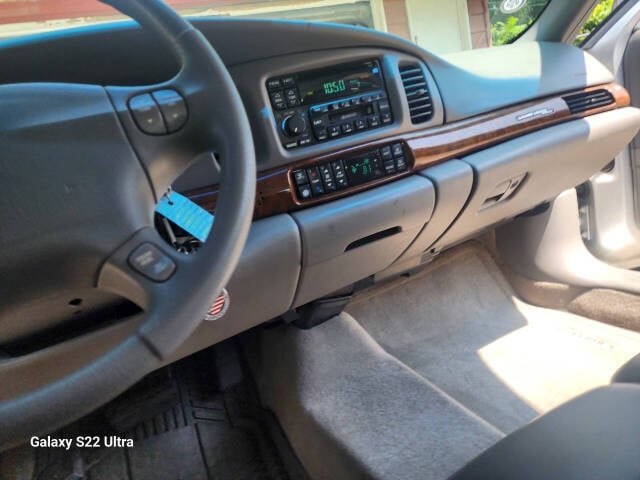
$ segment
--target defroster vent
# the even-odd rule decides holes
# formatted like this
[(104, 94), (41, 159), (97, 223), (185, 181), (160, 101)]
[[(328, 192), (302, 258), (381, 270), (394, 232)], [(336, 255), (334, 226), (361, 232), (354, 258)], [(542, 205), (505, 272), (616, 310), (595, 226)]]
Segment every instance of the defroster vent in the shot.
[(410, 64), (400, 67), (400, 73), (404, 88), (410, 112), (411, 119), (413, 124), (418, 124), (426, 122), (432, 118), (434, 113), (432, 99), (428, 87), (426, 78), (424, 72), (419, 64)]

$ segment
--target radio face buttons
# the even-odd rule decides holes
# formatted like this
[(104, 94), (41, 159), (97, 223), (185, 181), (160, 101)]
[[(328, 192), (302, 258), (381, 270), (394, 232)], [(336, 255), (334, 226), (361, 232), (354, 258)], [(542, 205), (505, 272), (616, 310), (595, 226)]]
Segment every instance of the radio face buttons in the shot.
[[(291, 149), (322, 142), (392, 124), (393, 116), (386, 92), (379, 61), (374, 59), (329, 67), (276, 78), (271, 78), (266, 81), (266, 86), (279, 130), (281, 143), (287, 149)], [(292, 140), (302, 136), (298, 141)]]
[(339, 126), (330, 126), (327, 130), (328, 134), (330, 138), (335, 138), (340, 136), (341, 135), (341, 131)]
[(277, 92), (272, 92), (270, 95), (271, 102), (274, 108), (278, 110), (283, 110), (287, 108), (287, 104), (284, 96), (282, 91), (275, 91)]
[(319, 141), (323, 141), (328, 139), (329, 138), (327, 129), (323, 128), (319, 128), (321, 129), (315, 129), (314, 132), (315, 138)]
[(267, 89), (270, 91), (277, 90), (281, 88), (282, 88), (282, 83), (280, 79), (271, 79), (267, 81)]

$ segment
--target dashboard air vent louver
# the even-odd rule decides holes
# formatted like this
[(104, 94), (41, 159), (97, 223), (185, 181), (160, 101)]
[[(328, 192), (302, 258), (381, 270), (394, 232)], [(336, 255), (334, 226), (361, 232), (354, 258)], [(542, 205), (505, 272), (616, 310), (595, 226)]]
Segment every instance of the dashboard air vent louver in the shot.
[(614, 98), (610, 92), (604, 89), (599, 89), (591, 91), (580, 93), (563, 97), (569, 108), (572, 114), (576, 114), (608, 105), (614, 102)]
[(429, 121), (433, 116), (433, 105), (431, 96), (429, 92), (425, 75), (419, 64), (411, 64), (400, 67), (400, 73), (404, 88), (410, 112), (411, 119), (413, 124), (419, 124)]

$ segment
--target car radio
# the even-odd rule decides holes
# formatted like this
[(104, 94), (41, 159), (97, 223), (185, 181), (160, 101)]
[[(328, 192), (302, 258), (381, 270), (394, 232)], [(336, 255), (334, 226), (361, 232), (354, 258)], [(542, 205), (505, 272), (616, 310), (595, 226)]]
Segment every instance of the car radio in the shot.
[(380, 66), (377, 59), (339, 65), (329, 68), (298, 73), (268, 79), (266, 84), (282, 144), (287, 149), (301, 147), (376, 128), (393, 123), (393, 118)]

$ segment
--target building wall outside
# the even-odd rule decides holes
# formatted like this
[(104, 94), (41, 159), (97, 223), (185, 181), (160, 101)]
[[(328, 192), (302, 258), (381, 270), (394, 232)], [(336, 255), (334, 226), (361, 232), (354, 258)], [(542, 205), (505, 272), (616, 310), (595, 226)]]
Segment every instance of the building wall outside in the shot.
[(472, 48), (483, 48), (491, 46), (491, 25), (488, 4), (488, 0), (467, 0), (468, 7), (469, 21), (471, 34)]
[(405, 0), (384, 0), (384, 8), (388, 33), (396, 35), (411, 41), (411, 36)]
[[(366, 26), (383, 30), (411, 41), (415, 41), (421, 46), (438, 53), (490, 46), (491, 41), (488, 0), (273, 0), (269, 1), (259, 0), (168, 0), (173, 5), (192, 15), (247, 15), (257, 17), (275, 17), (317, 21), (331, 21)], [(114, 20), (118, 18), (110, 7), (93, 0), (31, 0), (27, 2), (0, 0), (0, 38), (9, 37)]]
[[(488, 0), (467, 0), (467, 19), (462, 17), (449, 16), (446, 24), (438, 26), (447, 30), (454, 36), (464, 34), (468, 28), (470, 35), (470, 48), (482, 48), (491, 46), (491, 28), (489, 15)], [(411, 41), (415, 41), (417, 34), (412, 32), (411, 25), (407, 12), (407, 0), (383, 0), (386, 19), (387, 31), (392, 34), (396, 35)], [(413, 23), (419, 30), (420, 22), (424, 22), (425, 31), (429, 28), (430, 18), (412, 18)], [(428, 45), (426, 41), (423, 47), (436, 51), (443, 50), (443, 44), (436, 44)], [(450, 7), (455, 2), (443, 2), (441, 0), (434, 4), (434, 8), (446, 5)], [(430, 0), (417, 0), (427, 5)], [(463, 21), (468, 21), (468, 25), (460, 25)], [(446, 42), (446, 37), (442, 37), (441, 42)], [(462, 49), (461, 45), (454, 49)]]

